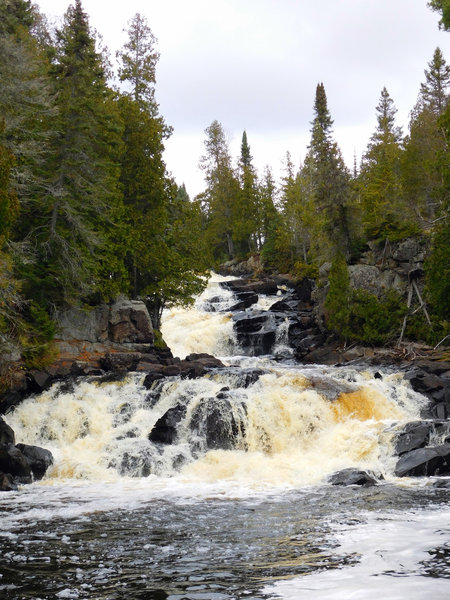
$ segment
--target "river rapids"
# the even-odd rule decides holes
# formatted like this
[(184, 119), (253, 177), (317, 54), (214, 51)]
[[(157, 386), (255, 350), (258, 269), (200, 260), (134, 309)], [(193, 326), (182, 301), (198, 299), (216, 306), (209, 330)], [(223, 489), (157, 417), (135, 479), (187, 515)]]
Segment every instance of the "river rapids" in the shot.
[[(284, 325), (279, 323), (272, 355), (250, 356), (238, 344), (229, 308), (236, 302), (232, 293), (219, 285), (226, 279), (215, 275), (192, 309), (167, 311), (163, 318), (163, 336), (175, 356), (204, 352), (220, 357), (226, 366), (197, 379), (167, 377), (146, 390), (143, 373), (131, 373), (118, 382), (93, 377), (57, 384), (39, 395), (27, 399), (5, 418), (20, 442), (49, 448), (56, 459), (43, 480), (0, 497), (0, 597), (7, 599), (54, 599), (61, 598), (177, 600), (290, 599), (374, 599), (382, 595), (390, 599), (444, 599), (450, 596), (450, 570), (448, 490), (434, 487), (424, 478), (395, 478), (393, 440), (401, 425), (418, 419), (426, 401), (392, 368), (302, 366), (291, 358)], [(331, 473), (350, 467), (373, 471), (381, 481), (374, 487), (333, 487), (327, 482)], [(172, 443), (161, 443), (149, 434), (170, 413), (174, 431)], [(262, 296), (253, 310), (266, 311), (279, 297)]]

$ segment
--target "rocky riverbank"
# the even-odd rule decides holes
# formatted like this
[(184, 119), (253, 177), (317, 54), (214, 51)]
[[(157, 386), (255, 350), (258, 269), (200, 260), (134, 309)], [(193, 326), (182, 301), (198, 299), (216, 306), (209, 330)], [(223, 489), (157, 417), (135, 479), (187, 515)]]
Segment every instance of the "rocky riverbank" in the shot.
[[(430, 402), (423, 412), (421, 421), (410, 423), (398, 435), (396, 450), (399, 457), (396, 473), (400, 476), (450, 474), (450, 362), (445, 352), (438, 352), (412, 345), (394, 349), (357, 346), (343, 347), (323, 328), (314, 299), (314, 283), (306, 278), (298, 284), (287, 275), (265, 276), (253, 275), (223, 282), (222, 286), (233, 293), (234, 301), (226, 310), (231, 316), (238, 343), (246, 354), (258, 356), (273, 353), (275, 348), (280, 347), (278, 359), (295, 358), (298, 362), (334, 365), (354, 364), (389, 367), (403, 370), (413, 389), (427, 396)], [(223, 368), (222, 362), (207, 354), (192, 354), (186, 357), (174, 357), (169, 348), (155, 342), (151, 321), (144, 303), (122, 299), (111, 306), (103, 305), (90, 309), (72, 309), (58, 314), (59, 336), (56, 341), (59, 352), (58, 360), (46, 369), (26, 371), (18, 368), (12, 389), (0, 399), (0, 413), (6, 412), (28, 395), (42, 391), (58, 380), (89, 376), (120, 378), (131, 370), (146, 373), (145, 384), (149, 390), (157, 380), (179, 375), (186, 379), (200, 377), (212, 369)], [(8, 431), (6, 423), (0, 422), (0, 489), (7, 490), (41, 476), (52, 461), (46, 450), (15, 443), (14, 432)], [(221, 432), (225, 430), (219, 413), (226, 399), (219, 397), (215, 418), (209, 423), (211, 448), (232, 448), (233, 440), (225, 439)], [(162, 443), (169, 443), (179, 414), (163, 415), (155, 431), (149, 434)], [(342, 481), (367, 483), (373, 476), (361, 477), (356, 473), (349, 473), (336, 477), (333, 483), (343, 485)], [(219, 305), (211, 297), (208, 310), (217, 311)], [(254, 309), (260, 298), (265, 298), (265, 309)]]

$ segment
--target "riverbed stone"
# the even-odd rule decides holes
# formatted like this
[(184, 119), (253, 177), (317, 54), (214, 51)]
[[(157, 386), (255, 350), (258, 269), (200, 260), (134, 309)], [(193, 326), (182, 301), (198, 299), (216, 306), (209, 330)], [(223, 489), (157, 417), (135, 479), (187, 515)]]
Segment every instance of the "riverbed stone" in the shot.
[(180, 422), (185, 418), (187, 410), (186, 406), (182, 404), (178, 404), (166, 411), (163, 416), (158, 419), (148, 436), (149, 440), (156, 443), (167, 444), (172, 444), (177, 437), (177, 428)]
[(0, 416), (0, 444), (6, 444), (6, 445), (10, 444), (15, 445), (15, 436), (14, 431)]
[(425, 446), (428, 444), (430, 437), (430, 433), (431, 423), (419, 421), (406, 424), (401, 432), (397, 434), (395, 445), (395, 452), (400, 455)]
[(353, 468), (346, 468), (331, 475), (328, 480), (332, 485), (347, 486), (351, 485), (370, 486), (375, 485), (379, 482), (376, 476), (372, 471), (366, 471)]
[(398, 477), (411, 476), (450, 475), (450, 444), (444, 444), (439, 446), (420, 448), (406, 453), (401, 456), (395, 467), (395, 473)]
[(31, 470), (30, 465), (27, 459), (17, 447), (10, 444), (2, 444), (0, 447), (0, 471), (4, 473), (8, 473), (15, 477), (23, 478), (23, 482), (31, 482)]
[(49, 467), (53, 464), (54, 460), (52, 453), (49, 450), (36, 446), (20, 443), (15, 445), (26, 458), (29, 464), (34, 477), (36, 480), (42, 479)]

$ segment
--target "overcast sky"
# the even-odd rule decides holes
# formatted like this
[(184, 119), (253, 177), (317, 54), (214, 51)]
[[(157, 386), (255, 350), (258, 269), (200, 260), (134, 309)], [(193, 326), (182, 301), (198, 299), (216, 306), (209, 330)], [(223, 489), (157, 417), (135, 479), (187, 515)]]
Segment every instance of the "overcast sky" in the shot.
[[(386, 86), (398, 109), (397, 122), (406, 132), (409, 113), (415, 103), (425, 69), (438, 45), (443, 51), (446, 61), (450, 63), (450, 34), (438, 30), (439, 15), (428, 8), (426, 0), (129, 0), (121, 2), (106, 0), (83, 0), (83, 6), (90, 18), (90, 24), (100, 32), (113, 53), (127, 40), (123, 30), (136, 11), (144, 15), (158, 41), (159, 59), (156, 91), (161, 113), (175, 131), (166, 144), (166, 161), (168, 168), (179, 184), (184, 182), (191, 197), (203, 190), (203, 176), (198, 167), (199, 158), (204, 152), (205, 129), (216, 119), (221, 122), (229, 138), (232, 157), (238, 157), (243, 130), (246, 130), (255, 165), (261, 173), (266, 164), (272, 166), (276, 178), (280, 176), (285, 155), (288, 150), (296, 167), (304, 159), (309, 141), (315, 91), (318, 82), (324, 83), (334, 127), (334, 135), (350, 168), (355, 154), (359, 160), (376, 125), (376, 108), (382, 88)], [(70, 4), (69, 0), (35, 0), (49, 19), (60, 18)]]

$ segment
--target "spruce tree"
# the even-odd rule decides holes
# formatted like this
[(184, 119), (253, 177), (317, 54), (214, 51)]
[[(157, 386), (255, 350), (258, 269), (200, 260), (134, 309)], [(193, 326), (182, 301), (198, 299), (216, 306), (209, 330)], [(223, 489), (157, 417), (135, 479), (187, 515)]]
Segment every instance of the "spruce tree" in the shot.
[(257, 220), (258, 193), (257, 178), (257, 174), (252, 162), (250, 147), (248, 143), (246, 131), (244, 131), (242, 136), (241, 151), (238, 166), (240, 189), (239, 197), (236, 206), (235, 221), (233, 229), (233, 234), (236, 250), (244, 256), (248, 253), (257, 249), (257, 231), (258, 227)]
[(360, 177), (361, 185), (361, 197), (363, 212), (363, 220), (366, 233), (370, 238), (387, 239), (397, 239), (415, 231), (412, 217), (403, 201), (400, 165), (402, 153), (402, 130), (395, 125), (395, 116), (397, 111), (387, 89), (383, 88), (379, 102), (376, 108), (377, 116), (377, 128), (371, 137), (366, 151), (362, 160)]
[(334, 253), (338, 250), (349, 256), (352, 244), (349, 211), (349, 182), (350, 176), (337, 143), (333, 140), (332, 131), (333, 122), (328, 108), (325, 90), (323, 83), (318, 83), (316, 90), (314, 109), (314, 119), (312, 125), (311, 140), (307, 156), (305, 160), (305, 167), (309, 177), (315, 210), (318, 215), (316, 237), (318, 242), (317, 253), (323, 257)]
[(205, 155), (200, 159), (200, 168), (205, 172), (206, 189), (202, 197), (203, 208), (207, 224), (207, 230), (206, 234), (214, 250), (215, 258), (235, 258), (235, 252), (233, 235), (236, 221), (236, 209), (239, 197), (239, 183), (233, 171), (231, 158), (224, 130), (221, 124), (216, 119), (205, 131), (207, 137), (204, 143), (206, 151)]
[(440, 213), (443, 207), (447, 193), (447, 188), (445, 182), (445, 173), (448, 169), (448, 147), (443, 119), (445, 112), (449, 110), (450, 67), (446, 63), (441, 51), (438, 47), (434, 53), (432, 61), (428, 65), (430, 70), (425, 70), (425, 82), (421, 84), (418, 100), (412, 112), (409, 127), (409, 134), (405, 141), (405, 150), (402, 162), (402, 178), (406, 198), (422, 229), (428, 229), (434, 220)]
[(39, 218), (37, 241), (41, 250), (40, 262), (41, 294), (46, 292), (53, 298), (72, 302), (81, 296), (86, 298), (97, 292), (107, 298), (121, 291), (124, 272), (120, 244), (121, 237), (119, 224), (122, 212), (122, 197), (119, 182), (119, 160), (122, 149), (121, 136), (121, 123), (112, 92), (107, 86), (105, 68), (102, 56), (97, 52), (94, 38), (80, 0), (76, 0), (66, 13), (63, 26), (57, 33), (57, 42), (53, 73), (57, 97), (58, 117), (55, 121), (56, 136), (53, 147), (53, 154), (48, 166), (52, 174), (51, 186), (46, 199), (46, 205)]

